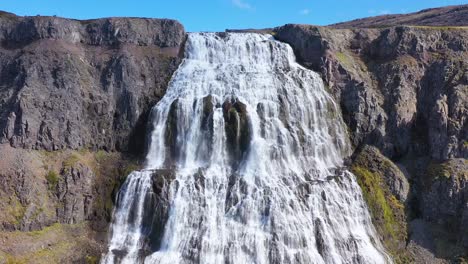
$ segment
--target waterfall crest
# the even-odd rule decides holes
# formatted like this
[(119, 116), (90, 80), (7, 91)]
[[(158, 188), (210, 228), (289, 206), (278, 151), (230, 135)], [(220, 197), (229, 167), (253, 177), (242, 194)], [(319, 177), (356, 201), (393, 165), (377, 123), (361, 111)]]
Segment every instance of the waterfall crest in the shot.
[(174, 75), (165, 95), (153, 109), (151, 115), (151, 142), (146, 162), (146, 169), (130, 174), (119, 193), (111, 227), (109, 251), (103, 258), (102, 263), (382, 263), (391, 262), (378, 241), (360, 190), (353, 175), (343, 168), (343, 159), (349, 152), (346, 131), (334, 101), (327, 92), (319, 75), (297, 64), (292, 49), (286, 44), (276, 41), (269, 35), (249, 33), (192, 33), (188, 36), (184, 60)]

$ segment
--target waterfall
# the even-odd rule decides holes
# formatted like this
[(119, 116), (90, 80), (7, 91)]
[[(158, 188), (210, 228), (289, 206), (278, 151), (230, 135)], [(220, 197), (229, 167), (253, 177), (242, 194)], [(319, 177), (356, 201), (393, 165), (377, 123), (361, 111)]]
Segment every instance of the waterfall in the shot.
[(328, 93), (319, 75), (299, 65), (290, 46), (274, 40), (270, 35), (247, 33), (193, 33), (188, 36), (184, 60), (174, 75), (164, 96), (152, 110), (150, 144), (145, 170), (130, 173), (119, 193), (113, 216), (108, 253), (102, 258), (102, 263), (362, 263), (382, 263), (391, 262), (380, 244), (355, 177), (343, 167), (343, 159), (350, 151), (345, 128), (333, 99)]

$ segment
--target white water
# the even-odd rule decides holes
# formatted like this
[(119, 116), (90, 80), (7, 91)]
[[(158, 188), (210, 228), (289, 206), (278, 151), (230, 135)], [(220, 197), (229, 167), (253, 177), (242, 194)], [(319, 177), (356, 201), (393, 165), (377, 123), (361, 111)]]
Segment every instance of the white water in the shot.
[[(380, 263), (391, 262), (378, 241), (359, 188), (352, 174), (341, 168), (343, 163), (342, 158), (348, 154), (347, 136), (336, 106), (317, 74), (297, 64), (292, 50), (288, 45), (276, 41), (269, 35), (238, 33), (219, 35), (212, 33), (195, 33), (188, 36), (185, 59), (173, 77), (166, 94), (152, 110), (153, 129), (146, 170), (130, 174), (120, 192), (112, 223), (109, 253), (103, 258), (102, 263), (349, 263)], [(161, 190), (155, 190), (152, 183), (159, 175), (155, 169), (170, 168), (175, 171), (175, 179), (167, 179)], [(227, 102), (236, 103), (239, 110), (229, 109)], [(239, 117), (244, 104), (248, 119)]]

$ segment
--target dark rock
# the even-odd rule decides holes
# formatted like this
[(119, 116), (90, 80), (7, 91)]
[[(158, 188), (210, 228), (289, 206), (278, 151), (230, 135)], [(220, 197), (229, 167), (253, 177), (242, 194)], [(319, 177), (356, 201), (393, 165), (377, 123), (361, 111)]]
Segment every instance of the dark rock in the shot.
[(436, 250), (436, 246), (434, 242), (434, 238), (431, 232), (427, 231), (431, 229), (428, 223), (421, 219), (418, 219), (411, 221), (410, 226), (411, 230), (411, 235), (408, 246), (409, 250), (412, 251), (415, 256), (415, 258), (418, 262), (416, 263), (428, 263), (432, 264), (447, 263), (441, 259), (436, 258), (433, 252), (437, 251)]
[(405, 176), (395, 164), (390, 160), (381, 154), (377, 148), (370, 146), (366, 145), (356, 156), (354, 159), (354, 165), (360, 166), (364, 167), (371, 172), (381, 175), (392, 194), (399, 200), (403, 203), (405, 203), (408, 197), (409, 191), (409, 185), (408, 180)]
[(148, 211), (147, 215), (151, 217), (151, 222), (147, 222), (147, 226), (151, 227), (148, 237), (151, 241), (149, 244), (153, 246), (152, 250), (154, 251), (159, 249), (161, 240), (164, 234), (164, 229), (168, 216), (170, 203), (169, 196), (171, 193), (171, 185), (175, 179), (175, 170), (153, 170), (152, 173), (152, 177), (153, 187), (154, 193), (152, 199), (147, 199), (148, 203), (147, 205)]
[(465, 75), (468, 40), (465, 29), (398, 27), (383, 29), (338, 29), (290, 24), (275, 29), (277, 39), (289, 43), (293, 48), (300, 62), (311, 69), (320, 72), (326, 84), (341, 106), (344, 119), (351, 131), (351, 140), (355, 147), (364, 144), (376, 145), (387, 157), (398, 159), (408, 154), (421, 155), (428, 155), (435, 159), (468, 158), (468, 127), (465, 116), (467, 116), (468, 80)]
[(421, 193), (421, 203), (422, 217), (426, 220), (441, 226), (451, 233), (455, 234), (457, 238), (458, 244), (464, 247), (468, 250), (468, 245), (467, 241), (468, 233), (467, 217), (468, 213), (468, 162), (464, 159), (454, 159), (441, 163), (432, 162), (428, 167), (426, 173), (426, 180), (423, 186), (425, 190)]
[(166, 165), (169, 167), (173, 166), (180, 157), (177, 137), (179, 132), (177, 124), (178, 120), (179, 116), (178, 112), (179, 107), (179, 99), (175, 99), (171, 104), (168, 114), (166, 124), (165, 132), (164, 137), (165, 135), (166, 157)]
[(81, 163), (77, 163), (71, 167), (62, 169), (61, 175), (61, 179), (58, 184), (56, 194), (60, 205), (57, 209), (57, 218), (61, 223), (72, 224), (80, 223), (90, 219), (92, 211), (92, 206), (91, 202), (95, 200), (93, 196), (93, 181), (96, 176), (94, 174), (91, 169)]
[(0, 16), (0, 114), (0, 142), (8, 142), (15, 147), (52, 150), (71, 148), (72, 149), (87, 148), (126, 151), (143, 152), (145, 135), (134, 130), (144, 131), (149, 110), (164, 94), (168, 81), (182, 59), (179, 53), (185, 39), (185, 33), (182, 25), (173, 20), (114, 18), (82, 21), (51, 17), (30, 17)]
[[(353, 157), (362, 157), (360, 165), (385, 182), (392, 194), (405, 203), (403, 211), (407, 212), (406, 221), (423, 217), (425, 232), (432, 232), (435, 241), (447, 241), (445, 249), (417, 247), (417, 242), (409, 240), (414, 249), (401, 247), (407, 243), (406, 239), (398, 242), (401, 252), (410, 252), (411, 257), (417, 259), (419, 255), (428, 252), (437, 258), (452, 259), (465, 250), (466, 230), (460, 225), (467, 224), (466, 211), (462, 206), (465, 201), (463, 183), (450, 180), (434, 183), (428, 187), (424, 184), (430, 178), (424, 172), (429, 160), (439, 164), (441, 160), (459, 158), (466, 162), (468, 155), (468, 79), (466, 74), (468, 38), (466, 29), (454, 27), (416, 27), (402, 26), (366, 29), (361, 28), (341, 29), (303, 25), (286, 25), (275, 29), (275, 38), (290, 44), (294, 50), (299, 62), (307, 67), (320, 73), (331, 93), (340, 104), (344, 120), (349, 129), (352, 144), (357, 151)], [(407, 177), (396, 167), (393, 163), (399, 163)], [(406, 178), (410, 179), (410, 196), (406, 197), (409, 188)], [(407, 231), (411, 235), (413, 225), (409, 225)], [(370, 144), (376, 148), (363, 147)], [(386, 245), (395, 242), (390, 239)], [(388, 170), (383, 167), (393, 168)]]
[(228, 147), (231, 160), (234, 164), (235, 167), (237, 162), (241, 161), (243, 156), (246, 154), (250, 147), (251, 135), (250, 121), (247, 112), (246, 105), (236, 99), (232, 99), (234, 100), (224, 102), (222, 106), (223, 110), (223, 115), (225, 122), (225, 128)]

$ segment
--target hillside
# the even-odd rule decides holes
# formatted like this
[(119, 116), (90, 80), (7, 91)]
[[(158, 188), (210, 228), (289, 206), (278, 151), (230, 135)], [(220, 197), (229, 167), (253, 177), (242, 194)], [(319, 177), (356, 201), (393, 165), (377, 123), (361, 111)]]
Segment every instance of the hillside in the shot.
[(448, 26), (468, 26), (468, 5), (460, 5), (458, 6), (452, 6), (428, 9), (422, 10), (418, 12), (406, 14), (391, 14), (365, 18), (329, 25), (330, 27), (337, 28), (373, 28), (397, 26), (405, 25), (412, 26), (437, 26), (441, 27)]

